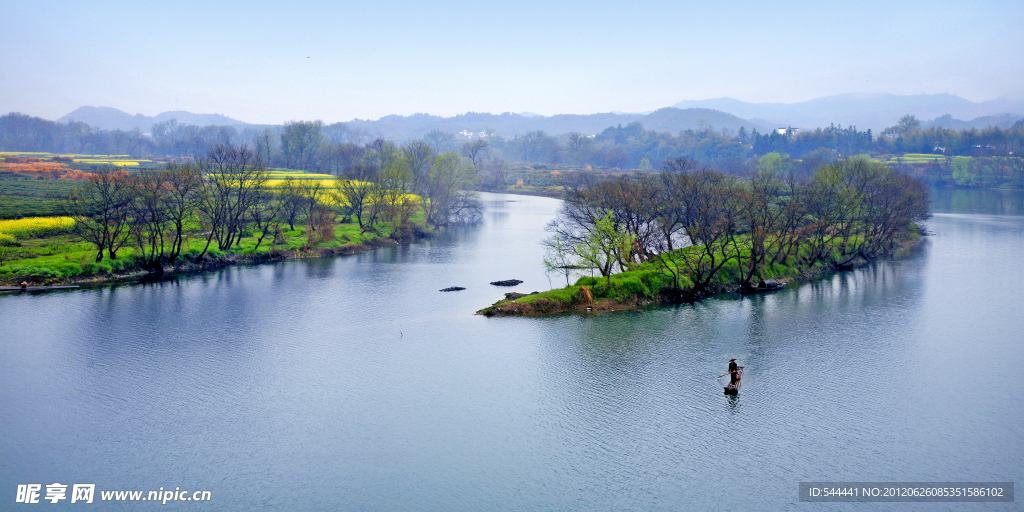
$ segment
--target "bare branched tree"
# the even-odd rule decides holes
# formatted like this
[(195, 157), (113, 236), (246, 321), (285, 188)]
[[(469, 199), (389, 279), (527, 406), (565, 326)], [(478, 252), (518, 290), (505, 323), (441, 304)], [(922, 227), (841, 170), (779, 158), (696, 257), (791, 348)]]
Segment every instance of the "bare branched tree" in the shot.
[(211, 149), (204, 157), (197, 159), (197, 164), (207, 182), (204, 192), (199, 203), (199, 210), (205, 227), (208, 231), (206, 244), (201, 254), (206, 254), (212, 241), (217, 240), (219, 250), (227, 250), (239, 242), (243, 234), (245, 226), (250, 222), (253, 205), (264, 198), (262, 192), (269, 175), (268, 171), (261, 157), (253, 150), (246, 146), (218, 145)]

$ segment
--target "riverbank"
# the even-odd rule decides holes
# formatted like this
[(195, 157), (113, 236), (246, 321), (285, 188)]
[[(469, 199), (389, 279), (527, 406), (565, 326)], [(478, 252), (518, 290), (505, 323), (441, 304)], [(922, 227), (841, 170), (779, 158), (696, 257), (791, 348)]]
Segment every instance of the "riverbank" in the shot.
[(181, 255), (157, 269), (145, 268), (135, 256), (134, 249), (130, 247), (121, 249), (118, 259), (95, 262), (96, 251), (90, 244), (84, 243), (67, 233), (58, 233), (18, 240), (18, 246), (0, 247), (6, 257), (0, 260), (0, 285), (17, 285), (24, 281), (31, 286), (79, 285), (97, 285), (159, 279), (175, 275), (192, 274), (221, 269), (232, 265), (249, 265), (295, 259), (353, 255), (383, 247), (394, 246), (404, 241), (421, 238), (427, 235), (420, 231), (405, 234), (399, 241), (383, 222), (378, 233), (360, 233), (357, 225), (342, 223), (335, 227), (335, 239), (311, 247), (304, 230), (300, 229), (283, 232), (275, 244), (271, 234), (259, 247), (253, 239), (244, 239), (239, 247), (227, 252), (211, 249), (205, 253), (201, 252), (205, 240), (194, 238), (190, 239)]
[(188, 260), (167, 266), (161, 273), (140, 270), (123, 273), (106, 274), (86, 279), (53, 282), (52, 285), (102, 285), (116, 283), (126, 283), (159, 279), (167, 279), (177, 275), (186, 275), (218, 270), (235, 265), (256, 265), (295, 259), (315, 258), (353, 255), (379, 248), (397, 246), (399, 242), (389, 238), (375, 238), (365, 243), (344, 245), (339, 247), (313, 248), (301, 250), (275, 250), (270, 252), (257, 254), (231, 254), (219, 257)]
[[(864, 266), (878, 260), (859, 258), (848, 265), (838, 266), (821, 262), (808, 266), (786, 265), (772, 265), (770, 277), (760, 278), (753, 287), (745, 287), (737, 283), (736, 264), (726, 265), (714, 282), (699, 291), (693, 290), (693, 281), (687, 276), (681, 274), (678, 267), (673, 271), (666, 270), (664, 266), (646, 262), (636, 269), (605, 277), (581, 277), (572, 285), (558, 289), (526, 295), (511, 293), (501, 300), (476, 312), (485, 316), (538, 316), (571, 313), (586, 313), (637, 310), (655, 304), (668, 304), (698, 301), (713, 296), (733, 293), (754, 294), (778, 291), (791, 284), (812, 281), (838, 272)], [(905, 254), (922, 240), (926, 233), (916, 227), (902, 240), (891, 256), (898, 257)], [(673, 281), (680, 284), (673, 287)]]

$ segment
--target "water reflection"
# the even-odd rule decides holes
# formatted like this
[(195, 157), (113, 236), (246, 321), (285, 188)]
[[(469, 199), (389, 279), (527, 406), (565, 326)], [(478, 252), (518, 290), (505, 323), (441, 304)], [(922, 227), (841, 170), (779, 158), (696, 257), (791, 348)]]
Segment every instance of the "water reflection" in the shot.
[[(307, 277), (314, 279), (325, 280), (334, 276), (334, 270), (336, 261), (335, 258), (314, 258), (303, 261)], [(377, 256), (390, 254), (394, 251), (378, 251), (373, 254)]]
[(938, 213), (989, 214), (1002, 215), (1024, 215), (1024, 191), (1016, 190), (990, 189), (943, 189), (931, 189), (932, 204), (931, 211)]

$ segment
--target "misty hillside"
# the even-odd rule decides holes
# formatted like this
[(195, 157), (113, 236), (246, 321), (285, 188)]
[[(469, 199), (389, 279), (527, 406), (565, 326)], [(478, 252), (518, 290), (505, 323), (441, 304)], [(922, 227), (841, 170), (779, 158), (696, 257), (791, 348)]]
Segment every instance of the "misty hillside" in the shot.
[(877, 131), (896, 124), (900, 117), (910, 113), (921, 119), (936, 119), (948, 114), (954, 118), (967, 119), (1011, 113), (1024, 114), (1024, 100), (1001, 98), (979, 103), (973, 102), (952, 94), (895, 95), (891, 94), (843, 94), (819, 98), (799, 103), (750, 103), (728, 98), (723, 98), (695, 101), (683, 101), (676, 104), (676, 108), (709, 108), (729, 113), (742, 118), (778, 126), (791, 126), (805, 129), (839, 124), (846, 126), (852, 125), (862, 130), (869, 129)]
[[(544, 116), (530, 113), (512, 114), (468, 113), (451, 117), (445, 117), (426, 114), (414, 114), (409, 116), (389, 115), (376, 120), (353, 120), (346, 123), (350, 129), (363, 131), (371, 135), (393, 140), (408, 140), (422, 137), (433, 130), (455, 133), (465, 131), (477, 133), (487, 130), (494, 130), (502, 136), (511, 137), (540, 129), (552, 135), (579, 132), (594, 135), (607, 128), (639, 121), (647, 129), (676, 133), (690, 129), (701, 129), (708, 126), (718, 129), (724, 128), (735, 131), (742, 127), (749, 131), (755, 128), (763, 132), (773, 127), (768, 125), (745, 120), (730, 114), (710, 109), (680, 109), (668, 107), (649, 113), (607, 113), (584, 115), (567, 115)], [(153, 117), (137, 114), (133, 116), (115, 108), (86, 106), (60, 118), (57, 122), (79, 121), (108, 130), (130, 130), (137, 127), (144, 132), (149, 132), (153, 124), (175, 119), (182, 124), (202, 126), (215, 125), (242, 127), (252, 125), (218, 114), (194, 114), (183, 111), (165, 112)]]
[(1024, 116), (1016, 114), (1004, 114), (980, 117), (967, 121), (956, 119), (948, 114), (933, 120), (922, 123), (922, 128), (928, 129), (935, 126), (947, 129), (960, 130), (964, 130), (973, 128), (982, 129), (992, 126), (994, 126), (1004, 129), (1009, 129), (1016, 123), (1024, 119)]
[(145, 132), (149, 132), (153, 124), (176, 119), (180, 124), (202, 126), (214, 125), (223, 126), (243, 126), (245, 123), (220, 114), (195, 114), (184, 111), (167, 111), (152, 117), (140, 114), (132, 115), (112, 107), (100, 107), (84, 106), (56, 120), (63, 123), (70, 121), (84, 122), (92, 126), (110, 130), (123, 130), (128, 131), (136, 127)]
[[(455, 133), (466, 131), (477, 133), (490, 129), (507, 138), (539, 129), (555, 136), (575, 131), (593, 135), (611, 127), (640, 121), (647, 130), (677, 132), (708, 127), (735, 131), (742, 127), (749, 131), (755, 128), (762, 133), (775, 128), (789, 126), (806, 129), (831, 125), (854, 126), (861, 130), (871, 129), (877, 132), (896, 124), (900, 117), (909, 113), (924, 121), (923, 127), (938, 126), (955, 129), (982, 128), (992, 125), (1007, 128), (1024, 117), (1024, 101), (1004, 98), (977, 103), (949, 94), (903, 96), (888, 94), (845, 94), (819, 98), (799, 103), (750, 103), (728, 98), (684, 102), (649, 113), (628, 113), (614, 112), (584, 115), (568, 114), (545, 116), (529, 113), (512, 114), (469, 113), (448, 117), (427, 114), (391, 115), (375, 120), (356, 119), (346, 123), (349, 129), (361, 131), (371, 136), (400, 141), (420, 138), (433, 130)], [(243, 127), (252, 125), (218, 114), (195, 114), (183, 111), (165, 112), (155, 116), (131, 115), (115, 108), (86, 106), (62, 117), (58, 122), (79, 121), (108, 130), (130, 130), (136, 127), (148, 133), (153, 124), (176, 119), (180, 124), (203, 126), (213, 125)]]
[(541, 130), (554, 135), (577, 132), (593, 135), (607, 128), (639, 121), (646, 129), (676, 133), (690, 129), (699, 129), (709, 126), (719, 129), (725, 128), (734, 131), (742, 127), (749, 131), (755, 128), (763, 132), (771, 127), (747, 121), (733, 115), (710, 109), (680, 109), (669, 107), (647, 114), (606, 113), (585, 115), (563, 115), (547, 116), (512, 114), (469, 113), (447, 118), (425, 114), (416, 114), (408, 116), (386, 116), (376, 121), (354, 120), (347, 123), (349, 129), (357, 129), (389, 139), (404, 140), (420, 138), (432, 130), (451, 132), (469, 131), (476, 133), (490, 129), (506, 137), (524, 134), (531, 131)]

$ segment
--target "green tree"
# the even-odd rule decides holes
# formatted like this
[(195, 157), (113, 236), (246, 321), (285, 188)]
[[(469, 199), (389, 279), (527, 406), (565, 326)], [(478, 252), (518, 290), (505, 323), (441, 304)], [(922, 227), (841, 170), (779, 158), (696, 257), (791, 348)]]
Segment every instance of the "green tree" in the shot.
[(627, 255), (632, 252), (635, 239), (635, 235), (628, 233), (616, 226), (612, 212), (608, 211), (604, 216), (597, 219), (593, 228), (583, 243), (574, 248), (579, 259), (588, 267), (597, 269), (607, 280), (608, 286), (616, 263), (618, 263), (621, 271), (628, 270), (631, 265)]
[(543, 263), (546, 273), (556, 273), (564, 275), (566, 282), (566, 286), (570, 286), (570, 278), (572, 274), (580, 268), (575, 261), (571, 246), (561, 235), (556, 234), (544, 240), (545, 252)]
[(976, 185), (978, 181), (973, 157), (957, 156), (952, 159), (950, 164), (952, 171), (952, 177), (958, 185), (969, 186)]

